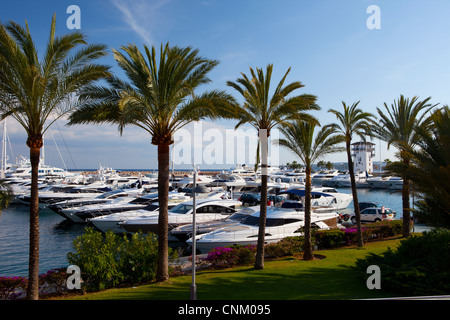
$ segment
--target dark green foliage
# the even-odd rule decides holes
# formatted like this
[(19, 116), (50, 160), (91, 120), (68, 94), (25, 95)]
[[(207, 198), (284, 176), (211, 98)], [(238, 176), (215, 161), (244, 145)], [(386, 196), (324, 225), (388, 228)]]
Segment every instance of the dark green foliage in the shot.
[(389, 249), (385, 252), (379, 255), (375, 254), (370, 254), (364, 259), (358, 259), (355, 268), (361, 272), (363, 277), (367, 277), (366, 271), (368, 266), (373, 265), (379, 266), (381, 270), (381, 284), (383, 289), (391, 290), (411, 295), (423, 295), (446, 294), (450, 293), (450, 231), (445, 229), (435, 229), (418, 236), (414, 236), (402, 241), (399, 247), (395, 250)]
[(346, 235), (345, 231), (344, 231), (337, 229), (333, 229), (329, 230), (317, 231), (315, 235), (316, 243), (320, 249), (327, 249), (339, 247), (345, 244), (345, 235)]
[[(96, 231), (91, 228), (87, 228), (86, 233), (74, 240), (74, 244), (75, 252), (68, 253), (68, 259), (69, 263), (76, 265), (80, 268), (83, 284), (83, 288), (88, 291), (101, 290), (123, 284), (134, 284), (152, 281), (155, 279), (156, 275), (158, 252), (158, 243), (155, 234), (146, 235), (139, 233), (135, 233), (130, 238), (109, 232), (104, 235), (100, 232)], [(169, 250), (169, 255), (173, 255), (173, 251)]]
[(275, 243), (270, 243), (265, 246), (265, 252), (267, 256), (273, 258), (277, 258), (287, 256), (291, 256), (302, 251), (303, 242), (305, 237), (299, 236), (297, 237), (288, 237), (281, 240)]

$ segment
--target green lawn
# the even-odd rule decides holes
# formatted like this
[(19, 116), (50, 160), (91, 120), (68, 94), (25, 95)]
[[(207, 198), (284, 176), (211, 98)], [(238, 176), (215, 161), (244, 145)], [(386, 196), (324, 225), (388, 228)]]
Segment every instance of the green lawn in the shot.
[[(362, 248), (345, 248), (330, 250), (316, 251), (317, 255), (326, 256), (322, 260), (304, 261), (289, 257), (274, 261), (266, 261), (264, 270), (254, 270), (252, 266), (244, 266), (223, 270), (210, 270), (200, 271), (196, 273), (197, 300), (278, 300), (327, 299), (360, 299), (386, 297), (394, 297), (396, 293), (384, 291), (381, 278), (381, 290), (370, 290), (366, 288), (365, 280), (358, 277), (350, 267), (354, 265), (356, 259), (365, 257), (369, 252), (379, 253), (383, 252), (389, 247), (394, 248), (400, 243), (401, 239), (388, 240), (368, 243)], [(192, 279), (190, 275), (173, 277), (166, 283), (155, 283), (127, 288), (105, 290), (101, 292), (63, 298), (63, 299), (86, 300), (186, 300), (190, 299), (190, 287)]]

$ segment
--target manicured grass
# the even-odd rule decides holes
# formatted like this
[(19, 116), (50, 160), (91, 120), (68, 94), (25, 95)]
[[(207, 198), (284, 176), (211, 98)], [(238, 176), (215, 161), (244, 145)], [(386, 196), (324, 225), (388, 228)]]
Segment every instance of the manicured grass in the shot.
[[(330, 250), (316, 251), (318, 255), (325, 256), (325, 258), (312, 261), (305, 261), (289, 257), (265, 262), (264, 270), (254, 270), (252, 266), (244, 266), (223, 270), (206, 270), (197, 272), (196, 276), (197, 294), (197, 300), (278, 300), (327, 299), (337, 300), (342, 299), (362, 299), (399, 296), (392, 292), (384, 291), (382, 281), (380, 290), (368, 290), (365, 280), (361, 278), (349, 267), (354, 266), (356, 259), (365, 257), (369, 252), (378, 253), (384, 252), (388, 247), (394, 248), (400, 243), (401, 239), (393, 239), (368, 243), (362, 248), (353, 247)], [(101, 292), (69, 297), (63, 299), (86, 300), (186, 300), (190, 299), (191, 274), (186, 276), (172, 277), (167, 283), (155, 283), (127, 288), (105, 290)]]

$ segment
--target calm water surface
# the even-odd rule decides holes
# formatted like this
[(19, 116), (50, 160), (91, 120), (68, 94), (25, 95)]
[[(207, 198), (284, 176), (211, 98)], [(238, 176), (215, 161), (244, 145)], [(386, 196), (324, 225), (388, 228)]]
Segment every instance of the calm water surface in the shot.
[[(0, 214), (0, 276), (28, 276), (28, 259), (29, 211), (29, 207), (16, 205), (12, 205)], [(66, 259), (67, 253), (73, 251), (73, 240), (77, 237), (83, 234), (86, 225), (78, 224), (68, 224), (64, 218), (49, 210), (41, 210), (40, 215), (40, 273), (45, 273), (52, 268), (61, 267), (67, 267), (68, 263)], [(359, 201), (375, 201), (396, 211), (398, 219), (402, 217), (401, 193), (384, 190), (358, 189), (358, 193)], [(347, 193), (351, 193), (351, 189), (339, 189), (340, 192)], [(342, 211), (352, 212), (352, 203), (348, 208)]]

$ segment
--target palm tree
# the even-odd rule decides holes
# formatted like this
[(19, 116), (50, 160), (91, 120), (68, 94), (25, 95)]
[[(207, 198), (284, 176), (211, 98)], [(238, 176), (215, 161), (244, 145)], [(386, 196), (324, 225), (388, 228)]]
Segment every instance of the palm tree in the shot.
[[(419, 98), (415, 96), (411, 99), (405, 98), (402, 94), (390, 107), (384, 102), (385, 114), (379, 107), (377, 110), (380, 119), (373, 122), (373, 130), (376, 137), (388, 143), (388, 148), (392, 145), (398, 149), (399, 153), (399, 157), (404, 166), (408, 167), (410, 163), (410, 151), (416, 146), (420, 139), (417, 133), (419, 128), (427, 126), (429, 122), (425, 121), (427, 112), (436, 106), (429, 103), (431, 96), (420, 102)], [(403, 216), (403, 237), (409, 237), (411, 228), (410, 203), (410, 184), (408, 178), (403, 176), (402, 198)]]
[(264, 144), (262, 137), (269, 137), (271, 129), (280, 124), (292, 119), (301, 119), (314, 122), (318, 122), (315, 118), (306, 112), (308, 111), (321, 109), (315, 104), (316, 97), (309, 94), (305, 94), (288, 97), (294, 91), (303, 87), (301, 83), (297, 81), (286, 85), (284, 83), (290, 71), (290, 67), (280, 81), (270, 97), (270, 88), (273, 65), (269, 64), (266, 68), (266, 73), (261, 69), (257, 68), (256, 71), (250, 68), (250, 78), (246, 75), (242, 73), (242, 78), (238, 78), (235, 82), (228, 81), (227, 85), (234, 89), (243, 97), (244, 101), (242, 104), (235, 104), (227, 109), (220, 112), (223, 117), (237, 119), (239, 120), (235, 128), (237, 128), (244, 124), (249, 124), (257, 130), (261, 143), (261, 189), (260, 218), (255, 269), (264, 269), (264, 247), (265, 229), (267, 209), (267, 157), (267, 139)]
[[(43, 56), (40, 60), (27, 23), (25, 28), (12, 21), (6, 24), (0, 24), (0, 109), (1, 119), (11, 116), (26, 130), (28, 137), (26, 142), (30, 150), (30, 158), (32, 170), (31, 181), (30, 224), (29, 283), (27, 291), (27, 299), (38, 299), (39, 253), (39, 218), (38, 195), (38, 170), (40, 154), (40, 150), (43, 145), (43, 135), (53, 122), (77, 107), (77, 102), (76, 94), (87, 85), (109, 75), (109, 67), (91, 62), (96, 59), (106, 55), (106, 45), (87, 45), (86, 38), (81, 32), (74, 32), (60, 36), (55, 36), (55, 28), (56, 18), (53, 14), (48, 42)], [(81, 49), (74, 51), (79, 45), (86, 45)]]
[(406, 165), (401, 161), (392, 162), (387, 166), (387, 170), (393, 174), (399, 175), (408, 180), (419, 194), (420, 198), (416, 203), (414, 215), (419, 221), (427, 223), (437, 227), (449, 228), (450, 224), (450, 190), (448, 181), (450, 181), (450, 110), (448, 106), (444, 107), (434, 111), (426, 121), (429, 126), (427, 125), (417, 129), (418, 138), (417, 147), (409, 151), (410, 164)]
[(348, 163), (349, 173), (351, 181), (351, 187), (352, 191), (355, 215), (356, 217), (358, 245), (360, 247), (364, 245), (363, 241), (361, 225), (361, 219), (359, 207), (358, 198), (354, 173), (354, 168), (351, 153), (351, 146), (352, 136), (356, 134), (361, 137), (362, 140), (365, 140), (365, 135), (370, 134), (370, 120), (373, 116), (372, 114), (365, 112), (358, 108), (359, 101), (348, 107), (345, 102), (342, 102), (343, 108), (343, 113), (333, 109), (328, 110), (336, 116), (338, 123), (331, 124), (340, 132), (346, 144), (346, 148)]
[(199, 56), (198, 51), (190, 48), (169, 47), (169, 44), (161, 45), (159, 60), (155, 47), (149, 48), (144, 45), (145, 54), (141, 53), (135, 44), (121, 47), (123, 53), (113, 49), (114, 57), (121, 69), (123, 69), (130, 82), (126, 82), (114, 77), (107, 79), (108, 86), (89, 86), (81, 96), (85, 99), (84, 105), (71, 115), (69, 125), (84, 123), (110, 123), (118, 125), (120, 135), (126, 126), (132, 125), (141, 128), (151, 136), (151, 143), (157, 146), (158, 158), (158, 178), (159, 208), (157, 281), (165, 281), (169, 279), (168, 268), (168, 203), (169, 181), (169, 148), (173, 141), (173, 136), (176, 131), (191, 122), (200, 120), (206, 117), (215, 117), (215, 108), (220, 104), (226, 104), (233, 101), (232, 97), (221, 91), (215, 91), (205, 92), (198, 96), (194, 94), (194, 90), (211, 80), (206, 75), (219, 63)]
[(317, 124), (309, 123), (296, 120), (298, 121), (283, 124), (280, 130), (287, 139), (281, 139), (277, 142), (282, 146), (286, 147), (299, 157), (305, 166), (306, 179), (305, 184), (305, 222), (304, 231), (303, 258), (306, 260), (312, 260), (314, 257), (311, 242), (311, 165), (317, 160), (329, 154), (345, 151), (345, 149), (336, 145), (344, 141), (342, 135), (335, 135), (337, 129), (333, 126), (328, 126), (322, 127), (314, 139), (314, 132)]

